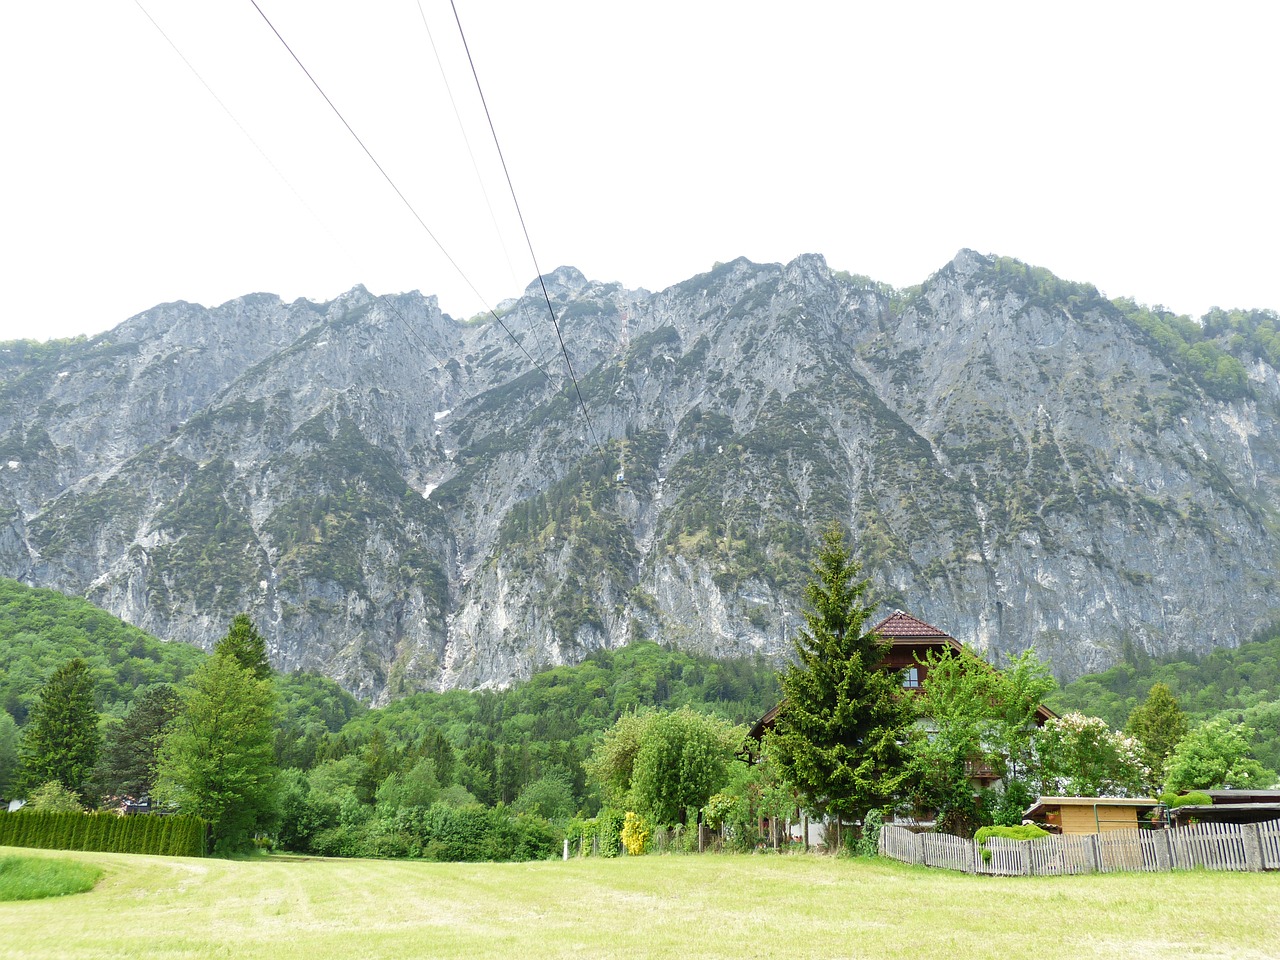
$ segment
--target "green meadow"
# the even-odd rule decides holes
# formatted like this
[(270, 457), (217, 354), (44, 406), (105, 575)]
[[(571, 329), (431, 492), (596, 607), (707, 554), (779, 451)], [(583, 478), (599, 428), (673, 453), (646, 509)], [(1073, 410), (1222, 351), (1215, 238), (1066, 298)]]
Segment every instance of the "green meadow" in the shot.
[(104, 875), (91, 892), (42, 900), (0, 903), (0, 940), (5, 958), (307, 958), (561, 958), (565, 957), (690, 958), (985, 958), (1046, 960), (1088, 957), (1273, 958), (1280, 954), (1280, 874), (1192, 873), (1039, 878), (974, 877), (887, 862), (808, 856), (678, 856), (493, 864), (269, 858), (237, 861), (23, 850), (21, 855), (71, 861), (100, 868)]

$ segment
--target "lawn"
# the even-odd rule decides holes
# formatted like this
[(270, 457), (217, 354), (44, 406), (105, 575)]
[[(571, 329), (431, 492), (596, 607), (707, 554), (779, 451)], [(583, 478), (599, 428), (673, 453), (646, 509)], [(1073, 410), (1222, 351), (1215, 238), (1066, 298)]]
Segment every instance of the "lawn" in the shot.
[(1046, 960), (1086, 957), (1273, 958), (1280, 954), (1280, 874), (1173, 873), (1039, 878), (977, 877), (892, 863), (805, 856), (688, 856), (516, 864), (442, 864), (421, 862), (268, 859), (231, 861), (23, 850), (21, 854), (73, 860), (99, 867), (105, 874), (92, 892), (49, 900), (0, 904), (0, 952), (7, 958), (290, 958), (390, 958), (453, 957), (531, 960), (556, 957), (701, 958), (984, 958)]

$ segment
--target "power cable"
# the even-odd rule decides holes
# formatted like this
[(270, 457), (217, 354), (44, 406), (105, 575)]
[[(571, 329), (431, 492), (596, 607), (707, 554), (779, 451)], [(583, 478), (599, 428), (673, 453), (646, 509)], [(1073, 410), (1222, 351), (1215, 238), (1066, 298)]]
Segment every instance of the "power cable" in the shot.
[(343, 115), (255, 0), (249, 0), (262, 18), (328, 105), (403, 203), (454, 269), (481, 302), (485, 303), (489, 312), (511, 339), (549, 382), (554, 383), (553, 379), (530, 353), (497, 313), (491, 308), (467, 275), (437, 237)]
[[(292, 193), (299, 202), (311, 215), (340, 250), (354, 263), (355, 259), (350, 252), (328, 228), (324, 221), (307, 202), (275, 163), (172, 39), (139, 0), (134, 0), (135, 4), (179, 57), (214, 100)], [(406, 331), (429, 353), (441, 369), (447, 369), (447, 363), (421, 336), (391, 299), (384, 295), (373, 295), (386, 306), (398, 317)], [(475, 397), (463, 386), (468, 402), (474, 401)]]
[[(494, 208), (463, 121), (438, 49), (421, 1), (415, 0), (416, 5), (444, 86), (452, 108), (458, 128), (467, 151), (478, 185), (480, 189), (513, 283), (518, 283), (514, 267), (495, 213)], [(545, 348), (541, 338), (537, 336), (535, 329), (531, 325), (541, 358), (545, 361)]]
[(563, 337), (530, 237), (506, 162), (501, 148), (473, 58), (471, 54), (454, 0), (450, 0), (451, 7), (485, 113), (491, 133), (532, 260), (569, 374), (589, 431), (596, 446), (600, 445), (582, 395)]

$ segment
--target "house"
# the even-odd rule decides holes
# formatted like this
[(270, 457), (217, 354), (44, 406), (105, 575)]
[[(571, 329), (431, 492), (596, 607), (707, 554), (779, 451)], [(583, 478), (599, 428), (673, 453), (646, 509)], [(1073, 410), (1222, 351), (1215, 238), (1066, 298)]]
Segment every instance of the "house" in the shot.
[(1042, 825), (1052, 833), (1071, 835), (1095, 834), (1128, 829), (1136, 829), (1158, 804), (1158, 800), (1146, 798), (1050, 797), (1041, 797), (1023, 815), (1024, 822), (1029, 821)]
[[(958, 654), (964, 650), (963, 644), (939, 628), (899, 609), (875, 625), (871, 630), (889, 642), (889, 649), (880, 665), (881, 669), (899, 672), (904, 689), (915, 692), (922, 689), (928, 678), (928, 655)], [(780, 703), (758, 720), (748, 733), (749, 739), (758, 742), (765, 732), (772, 728), (782, 704)], [(1036, 723), (1041, 726), (1057, 714), (1040, 704), (1036, 713)], [(976, 781), (994, 780), (990, 772), (976, 767), (973, 772)]]

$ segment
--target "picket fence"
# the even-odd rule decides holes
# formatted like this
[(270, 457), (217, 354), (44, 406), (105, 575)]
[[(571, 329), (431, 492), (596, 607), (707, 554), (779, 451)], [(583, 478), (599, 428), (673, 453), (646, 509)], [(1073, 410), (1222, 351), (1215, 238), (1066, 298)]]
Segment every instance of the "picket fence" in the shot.
[(946, 834), (914, 832), (890, 823), (883, 826), (878, 847), (881, 855), (909, 863), (987, 875), (1019, 876), (1128, 871), (1165, 872), (1178, 869), (1198, 869), (1245, 871), (1280, 870), (1280, 820), (1257, 824), (1207, 823), (1157, 830), (1128, 829), (1088, 835), (1053, 835), (1024, 842), (990, 837), (982, 847), (972, 840)]

